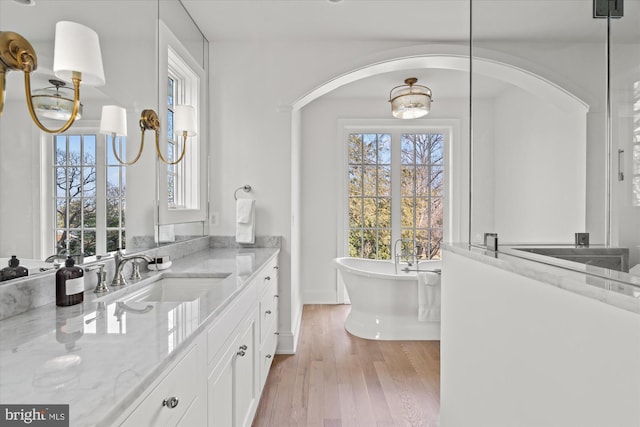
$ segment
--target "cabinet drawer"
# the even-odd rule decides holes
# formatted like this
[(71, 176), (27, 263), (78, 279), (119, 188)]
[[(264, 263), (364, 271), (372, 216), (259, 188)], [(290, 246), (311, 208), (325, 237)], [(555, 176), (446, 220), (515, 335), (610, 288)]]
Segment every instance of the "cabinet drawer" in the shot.
[(214, 360), (231, 334), (246, 315), (251, 308), (255, 306), (256, 298), (257, 300), (255, 281), (249, 285), (247, 290), (241, 295), (237, 299), (218, 319), (214, 321), (214, 325), (207, 331), (207, 360), (209, 364)]
[(193, 347), (188, 353), (161, 381), (139, 405), (121, 426), (127, 427), (176, 425), (185, 414), (197, 396), (198, 391), (197, 382), (197, 348)]
[(267, 337), (266, 341), (263, 346), (260, 353), (260, 389), (262, 389), (266, 380), (274, 357), (276, 352), (278, 336), (274, 330)]
[(279, 299), (277, 291), (277, 283), (272, 283), (262, 296), (259, 307), (260, 311), (260, 342), (264, 343), (269, 330), (277, 330)]

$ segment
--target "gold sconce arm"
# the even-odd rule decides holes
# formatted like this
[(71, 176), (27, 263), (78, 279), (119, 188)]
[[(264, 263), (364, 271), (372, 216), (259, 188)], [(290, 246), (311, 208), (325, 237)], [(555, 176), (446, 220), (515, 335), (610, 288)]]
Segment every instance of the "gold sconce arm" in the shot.
[(20, 35), (14, 32), (4, 32), (0, 31), (0, 117), (3, 111), (5, 94), (6, 75), (7, 71), (20, 70), (28, 74), (37, 69), (37, 57), (34, 49), (28, 41)]
[(178, 159), (175, 161), (171, 162), (165, 159), (163, 155), (162, 154), (159, 143), (159, 133), (160, 132), (156, 131), (156, 150), (159, 157), (162, 162), (168, 165), (174, 165), (180, 162), (183, 158), (186, 152), (187, 131), (183, 131), (183, 147), (182, 152)]
[(118, 152), (116, 146), (116, 137), (117, 137), (115, 133), (112, 133), (112, 147), (114, 155), (114, 156), (119, 163), (123, 165), (127, 165), (127, 166), (135, 164), (139, 159), (142, 153), (144, 144), (144, 132), (142, 135), (142, 140), (140, 145), (139, 150), (135, 158), (130, 162), (123, 161), (118, 154)]

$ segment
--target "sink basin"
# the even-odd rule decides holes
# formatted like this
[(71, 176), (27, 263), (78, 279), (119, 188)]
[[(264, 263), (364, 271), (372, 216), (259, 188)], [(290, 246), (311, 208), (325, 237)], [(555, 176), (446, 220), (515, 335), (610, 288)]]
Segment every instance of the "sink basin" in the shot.
[(135, 301), (160, 302), (180, 302), (193, 301), (203, 296), (213, 288), (217, 284), (224, 280), (231, 273), (226, 273), (208, 277), (165, 277), (151, 284), (132, 296), (129, 300)]

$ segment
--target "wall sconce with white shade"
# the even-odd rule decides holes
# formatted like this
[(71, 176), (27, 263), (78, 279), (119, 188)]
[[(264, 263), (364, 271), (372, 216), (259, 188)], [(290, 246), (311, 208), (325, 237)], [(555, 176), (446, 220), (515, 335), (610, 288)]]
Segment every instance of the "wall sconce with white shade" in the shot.
[(64, 125), (58, 129), (48, 129), (40, 121), (36, 113), (32, 96), (30, 74), (37, 69), (37, 57), (35, 51), (29, 42), (19, 34), (12, 32), (0, 32), (0, 116), (2, 113), (4, 105), (5, 84), (6, 72), (14, 70), (23, 71), (24, 75), (26, 99), (28, 108), (31, 116), (36, 125), (42, 130), (49, 133), (61, 133), (67, 130), (79, 116), (81, 108), (80, 99), (80, 82), (93, 87), (104, 85), (105, 80), (98, 34), (84, 25), (67, 21), (60, 21), (56, 25), (53, 69), (54, 73), (59, 79), (73, 82), (74, 92), (71, 110), (65, 113), (69, 115), (68, 119)]
[(120, 164), (127, 165), (131, 165), (137, 162), (141, 155), (144, 143), (144, 139), (143, 139), (138, 152), (134, 159), (130, 162), (123, 161), (118, 153), (116, 141), (116, 137), (126, 137), (127, 135), (126, 109), (122, 107), (114, 105), (106, 105), (102, 107), (100, 127), (100, 134), (111, 135), (113, 152), (116, 159)]
[(195, 110), (193, 106), (189, 105), (176, 105), (174, 109), (174, 131), (177, 136), (182, 136), (183, 144), (182, 152), (178, 159), (172, 162), (167, 160), (162, 154), (159, 144), (158, 138), (156, 138), (156, 147), (157, 153), (161, 161), (169, 165), (174, 165), (180, 162), (183, 158), (186, 152), (187, 137), (194, 136), (197, 134), (197, 123)]
[(432, 92), (427, 86), (416, 85), (418, 78), (407, 78), (404, 85), (394, 87), (390, 92), (389, 103), (390, 101), (393, 116), (397, 118), (406, 119), (411, 119), (423, 117), (429, 113), (432, 100)]

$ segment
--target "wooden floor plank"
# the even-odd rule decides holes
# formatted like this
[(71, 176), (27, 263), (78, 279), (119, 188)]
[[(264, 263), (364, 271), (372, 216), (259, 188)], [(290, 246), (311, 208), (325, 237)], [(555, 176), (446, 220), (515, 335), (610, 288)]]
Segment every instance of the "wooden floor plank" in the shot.
[(305, 305), (296, 355), (276, 355), (253, 423), (253, 427), (301, 427), (305, 426), (340, 427), (406, 426), (417, 427), (436, 427), (439, 416), (440, 341), (380, 341), (360, 339), (349, 334), (344, 328), (344, 321), (350, 310), (349, 305)]

